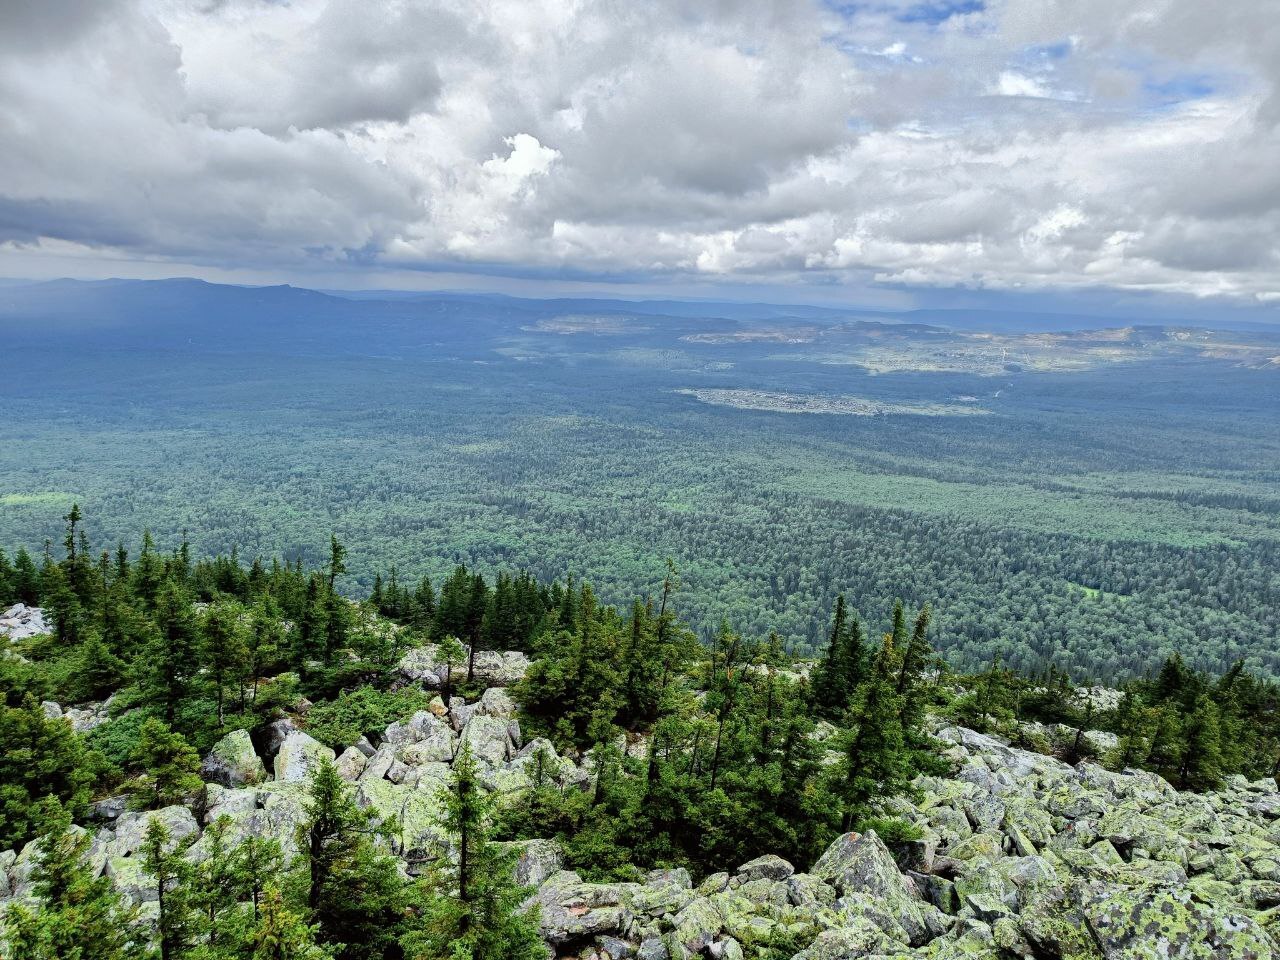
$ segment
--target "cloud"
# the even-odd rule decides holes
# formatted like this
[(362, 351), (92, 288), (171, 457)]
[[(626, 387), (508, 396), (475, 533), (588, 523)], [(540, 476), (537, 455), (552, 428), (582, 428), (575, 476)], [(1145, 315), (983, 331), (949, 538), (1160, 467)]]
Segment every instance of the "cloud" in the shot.
[(852, 282), (1021, 289), (1129, 289), (1271, 302), (1280, 284), (1280, 34), (1275, 0), (1151, 0), (1135, 7), (1099, 0), (832, 3), (664, 0), (622, 5), (613, 0), (486, 0), (463, 6), (439, 0), (219, 0), (54, 0), (0, 6), (0, 253), (99, 249), (124, 259), (280, 270), (452, 270), (756, 282)]

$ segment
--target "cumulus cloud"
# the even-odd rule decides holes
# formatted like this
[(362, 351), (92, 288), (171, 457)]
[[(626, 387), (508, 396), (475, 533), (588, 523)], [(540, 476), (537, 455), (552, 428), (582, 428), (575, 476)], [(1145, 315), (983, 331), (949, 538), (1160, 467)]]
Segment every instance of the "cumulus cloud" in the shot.
[(125, 259), (281, 270), (450, 269), (789, 281), (871, 278), (875, 283), (994, 288), (1125, 288), (1275, 303), (1280, 273), (1280, 0), (1148, 0), (1133, 6), (1102, 0), (892, 0), (854, 5), (769, 1), (482, 0), (465, 6), (438, 0), (93, 0), (51, 0), (42, 4), (0, 4), (0, 251), (102, 250)]

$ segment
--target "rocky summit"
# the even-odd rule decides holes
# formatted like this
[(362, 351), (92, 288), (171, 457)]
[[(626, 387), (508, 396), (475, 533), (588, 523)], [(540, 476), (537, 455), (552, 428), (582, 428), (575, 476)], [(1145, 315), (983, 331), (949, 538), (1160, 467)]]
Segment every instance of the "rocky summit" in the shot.
[[(1072, 766), (959, 726), (935, 728), (952, 773), (917, 778), (913, 798), (892, 800), (893, 813), (916, 828), (911, 840), (887, 844), (872, 830), (842, 834), (813, 864), (796, 864), (765, 854), (729, 872), (694, 878), (684, 869), (654, 870), (637, 882), (593, 883), (566, 869), (557, 843), (536, 839), (518, 842), (517, 878), (535, 905), (548, 955), (596, 960), (738, 960), (749, 954), (816, 960), (875, 958), (1105, 960), (1260, 960), (1276, 955), (1275, 929), (1280, 898), (1280, 792), (1275, 781), (1231, 777), (1218, 792), (1181, 793), (1156, 774), (1136, 770), (1114, 773), (1088, 761)], [(491, 687), (473, 701), (454, 696), (336, 752), (308, 735), (304, 718), (278, 720), (262, 738), (238, 729), (222, 738), (202, 760), (206, 786), (201, 802), (136, 813), (114, 798), (94, 805), (90, 862), (145, 913), (158, 909), (140, 851), (150, 822), (161, 821), (172, 838), (189, 840), (185, 858), (197, 863), (209, 854), (202, 831), (219, 818), (228, 818), (231, 838), (276, 837), (290, 856), (313, 771), (322, 758), (333, 759), (359, 804), (391, 828), (387, 843), (407, 877), (419, 874), (452, 849), (442, 829), (443, 786), (463, 745), (469, 745), (485, 789), (510, 804), (531, 788), (533, 762), (565, 792), (593, 789), (594, 759), (561, 757), (547, 740), (522, 738), (516, 705), (506, 688)], [(37, 842), (0, 855), (0, 893), (7, 908), (30, 897)], [(433, 676), (430, 650), (408, 656), (404, 672)], [(496, 655), (493, 669), (512, 670)]]

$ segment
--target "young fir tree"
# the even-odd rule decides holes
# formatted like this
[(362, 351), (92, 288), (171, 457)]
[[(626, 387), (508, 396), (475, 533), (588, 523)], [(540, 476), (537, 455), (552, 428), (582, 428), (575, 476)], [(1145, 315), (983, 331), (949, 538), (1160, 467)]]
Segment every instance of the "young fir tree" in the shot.
[(248, 654), (250, 617), (243, 605), (233, 600), (222, 600), (209, 605), (202, 618), (200, 651), (202, 664), (205, 668), (208, 681), (215, 699), (217, 722), (220, 728), (224, 722), (226, 691), (230, 682), (240, 676)]
[(204, 954), (210, 960), (233, 954), (242, 946), (246, 932), (244, 928), (245, 911), (238, 909), (238, 895), (236, 847), (230, 843), (231, 818), (223, 814), (207, 826), (201, 837), (204, 856), (190, 871), (190, 905), (200, 915), (204, 941)]
[(514, 881), (514, 852), (503, 850), (490, 839), (494, 803), (481, 789), (469, 745), (464, 745), (452, 767), (450, 781), (442, 791), (446, 812), (442, 825), (453, 840), (457, 854), (423, 884), (420, 922), (405, 939), (406, 954), (414, 960), (539, 960), (547, 955), (539, 931), (536, 909), (522, 910), (521, 905), (529, 892)]
[(93, 838), (84, 830), (72, 827), (69, 812), (54, 800), (47, 800), (41, 808), (43, 826), (39, 838), (39, 856), (35, 861), (31, 877), (34, 905), (14, 901), (5, 913), (3, 927), (10, 960), (143, 960), (146, 956), (144, 930), (108, 876), (96, 876), (88, 857)]
[(896, 663), (890, 635), (886, 637), (869, 676), (861, 688), (853, 714), (853, 724), (843, 737), (842, 762), (837, 766), (832, 788), (842, 805), (842, 830), (848, 830), (878, 816), (882, 800), (908, 791), (915, 772), (903, 738), (900, 701), (895, 692)]
[(193, 907), (189, 883), (192, 870), (191, 864), (183, 855), (183, 845), (174, 842), (167, 828), (159, 818), (152, 818), (147, 826), (142, 845), (143, 865), (152, 878), (151, 883), (157, 906), (156, 928), (154, 936), (159, 960), (177, 960), (188, 955), (201, 934), (199, 913)]
[(467, 651), (459, 639), (451, 634), (446, 634), (437, 641), (437, 660), (445, 665), (445, 675), (443, 679), (442, 695), (447, 702), (452, 693), (455, 667), (462, 663), (467, 655)]
[(182, 802), (188, 797), (204, 788), (200, 775), (200, 755), (183, 737), (156, 718), (149, 718), (141, 727), (132, 759), (141, 772), (133, 782), (136, 804), (144, 809), (154, 809)]
[(1196, 701), (1195, 707), (1182, 725), (1182, 740), (1178, 768), (1177, 784), (1180, 789), (1203, 792), (1215, 789), (1220, 785), (1223, 774), (1223, 749), (1219, 711), (1213, 701), (1205, 694)]
[(196, 627), (190, 599), (175, 580), (167, 579), (156, 595), (154, 620), (146, 646), (139, 660), (139, 686), (147, 702), (160, 707), (166, 724), (175, 726), (178, 708), (188, 699), (198, 665)]
[(403, 915), (403, 887), (393, 859), (379, 852), (372, 840), (385, 832), (376, 825), (374, 811), (358, 808), (332, 762), (325, 760), (319, 765), (311, 783), (305, 821), (299, 826), (297, 868), (301, 885), (300, 900), (306, 911), (303, 918), (317, 925), (318, 942), (335, 947), (337, 957), (351, 960), (394, 956)]
[(255, 915), (256, 922), (248, 941), (250, 960), (333, 960), (335, 949), (317, 943), (318, 924), (307, 924), (300, 914), (287, 906), (278, 886), (267, 886), (262, 895), (260, 908)]
[(61, 717), (49, 717), (29, 693), (20, 706), (9, 707), (0, 702), (0, 849), (19, 848), (35, 836), (39, 825), (39, 802), (45, 798), (53, 798), (66, 806), (69, 812), (78, 816), (85, 811), (102, 764), (102, 759), (86, 750), (84, 742)]
[(814, 715), (832, 721), (840, 721), (853, 701), (866, 673), (866, 657), (862, 628), (856, 614), (848, 609), (843, 595), (837, 597), (827, 649), (823, 658), (814, 670), (811, 689), (811, 699)]
[(1133, 766), (1148, 754), (1151, 729), (1149, 713), (1141, 696), (1131, 686), (1126, 686), (1114, 719), (1114, 730), (1118, 738), (1117, 745), (1106, 758), (1107, 765), (1113, 769), (1121, 770)]
[(90, 630), (86, 635), (78, 651), (78, 668), (73, 680), (78, 702), (105, 699), (121, 685), (127, 671), (125, 662), (114, 654), (97, 630)]
[(253, 923), (259, 922), (263, 899), (268, 888), (277, 883), (283, 862), (283, 851), (278, 838), (267, 838), (250, 834), (232, 849), (231, 878), (237, 900), (249, 902)]

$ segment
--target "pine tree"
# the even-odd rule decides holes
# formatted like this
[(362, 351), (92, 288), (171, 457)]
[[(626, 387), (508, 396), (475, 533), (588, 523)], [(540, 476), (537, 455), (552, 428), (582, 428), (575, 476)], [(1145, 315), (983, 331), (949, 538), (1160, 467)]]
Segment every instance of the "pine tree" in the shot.
[(139, 684), (148, 701), (160, 707), (166, 724), (172, 727), (176, 723), (178, 707), (188, 699), (198, 663), (196, 658), (197, 638), (194, 616), (189, 598), (174, 580), (168, 579), (158, 591), (155, 602), (155, 617), (143, 654), (139, 659)]
[(238, 899), (247, 900), (251, 907), (253, 922), (258, 922), (263, 899), (268, 889), (278, 877), (283, 861), (283, 852), (278, 838), (266, 838), (251, 833), (232, 850), (231, 877)]
[(317, 924), (318, 941), (336, 948), (337, 956), (349, 960), (385, 956), (395, 946), (403, 916), (402, 885), (393, 859), (376, 850), (372, 839), (386, 832), (376, 825), (374, 811), (358, 808), (332, 762), (322, 761), (311, 782), (305, 818), (298, 831), (298, 867), (301, 878), (301, 900), (306, 908), (306, 919)]
[(25, 547), (20, 547), (15, 555), (13, 574), (13, 591), (16, 595), (16, 600), (30, 606), (37, 605), (41, 602), (38, 568)]
[(455, 666), (461, 663), (467, 656), (467, 651), (457, 637), (448, 634), (438, 640), (436, 654), (438, 661), (444, 664), (445, 670), (442, 693), (447, 702), (452, 692), (453, 674)]
[(865, 674), (865, 659), (864, 642), (861, 625), (856, 615), (847, 608), (844, 595), (837, 596), (827, 648), (823, 658), (813, 672), (811, 699), (814, 715), (838, 722), (849, 707)]
[(457, 858), (441, 868), (423, 884), (422, 918), (418, 928), (405, 938), (406, 954), (415, 960), (541, 960), (546, 954), (539, 932), (536, 910), (520, 908), (529, 891), (514, 881), (514, 853), (502, 849), (490, 840), (493, 803), (478, 784), (476, 766), (468, 745), (464, 744), (452, 767), (450, 781), (442, 791), (446, 812), (443, 825), (456, 844)]
[(152, 878), (152, 887), (158, 907), (155, 936), (160, 960), (177, 960), (187, 954), (199, 935), (199, 918), (192, 906), (189, 885), (191, 865), (182, 855), (182, 846), (173, 842), (168, 830), (160, 818), (152, 818), (147, 826), (142, 843), (143, 864)]
[[(234, 952), (243, 936), (240, 913), (237, 909), (238, 887), (236, 848), (228, 842), (232, 819), (224, 815), (218, 817), (207, 826), (201, 838), (204, 856), (190, 873), (190, 901), (192, 909), (201, 914), (206, 953), (211, 958), (226, 955)], [(251, 834), (246, 839), (258, 839)]]
[(1223, 750), (1219, 712), (1217, 707), (1207, 695), (1202, 695), (1197, 701), (1194, 709), (1183, 724), (1182, 739), (1177, 782), (1180, 789), (1204, 792), (1215, 789), (1220, 785), (1223, 774)]
[(843, 737), (843, 757), (833, 789), (843, 804), (842, 829), (846, 830), (875, 816), (880, 801), (907, 791), (914, 773), (905, 744), (900, 718), (901, 706), (895, 691), (895, 659), (890, 635), (885, 638), (870, 675), (860, 691), (854, 710), (854, 724)]
[(139, 729), (138, 741), (132, 760), (143, 772), (135, 779), (136, 799), (143, 808), (157, 808), (179, 803), (204, 787), (199, 775), (200, 759), (198, 752), (179, 734), (157, 719), (151, 717)]
[(96, 631), (87, 632), (78, 652), (79, 665), (74, 680), (78, 701), (100, 700), (108, 696), (119, 687), (126, 673), (126, 663), (116, 656)]
[(279, 888), (271, 885), (263, 893), (260, 910), (255, 915), (257, 921), (249, 939), (252, 960), (331, 960), (335, 950), (316, 943), (319, 924), (306, 924), (300, 915), (287, 907)]
[(78, 816), (85, 812), (100, 770), (101, 759), (88, 752), (82, 740), (64, 719), (47, 716), (34, 698), (28, 694), (19, 707), (9, 707), (0, 702), (0, 849), (20, 847), (35, 836), (38, 825), (38, 803), (45, 798), (53, 798), (65, 805), (70, 813)]
[(200, 660), (204, 666), (215, 697), (217, 722), (220, 727), (224, 722), (224, 712), (226, 688), (229, 682), (240, 674), (248, 657), (249, 614), (238, 601), (223, 600), (212, 604), (206, 609), (201, 626)]
[(69, 812), (54, 800), (46, 800), (40, 813), (43, 825), (39, 838), (40, 856), (36, 859), (31, 876), (35, 909), (15, 901), (4, 915), (4, 938), (8, 944), (6, 956), (16, 960), (142, 960), (144, 935), (133, 913), (107, 876), (95, 876), (88, 857), (92, 839), (86, 831), (72, 827)]

